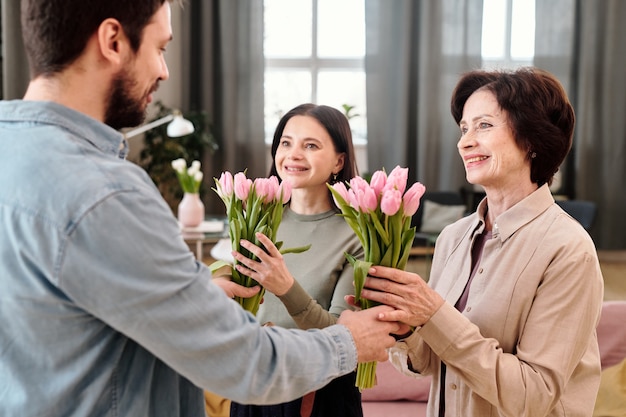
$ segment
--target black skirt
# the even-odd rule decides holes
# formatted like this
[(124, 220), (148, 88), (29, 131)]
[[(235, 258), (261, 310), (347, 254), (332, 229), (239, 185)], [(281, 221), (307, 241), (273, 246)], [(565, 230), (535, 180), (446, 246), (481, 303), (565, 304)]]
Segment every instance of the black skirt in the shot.
[[(356, 372), (337, 378), (324, 387), (315, 392), (311, 417), (363, 417), (361, 402), (361, 394), (359, 390), (355, 385), (356, 377)], [(231, 403), (230, 417), (301, 417), (302, 397), (292, 401), (275, 405), (260, 406), (239, 404), (235, 402)]]

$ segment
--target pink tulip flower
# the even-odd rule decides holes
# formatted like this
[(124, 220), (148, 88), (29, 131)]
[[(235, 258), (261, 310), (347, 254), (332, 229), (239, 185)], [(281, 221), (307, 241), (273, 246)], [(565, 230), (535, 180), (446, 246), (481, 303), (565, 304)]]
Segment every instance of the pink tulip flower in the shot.
[(377, 197), (381, 195), (387, 181), (387, 176), (385, 172), (381, 170), (377, 170), (372, 176), (370, 182), (370, 187), (373, 188)]
[(261, 201), (265, 203), (268, 199), (272, 200), (273, 196), (274, 195), (270, 195), (271, 193), (268, 182), (266, 178), (256, 178), (254, 181), (254, 189), (257, 196)]
[(359, 205), (362, 212), (375, 212), (378, 205), (378, 200), (377, 195), (375, 191), (372, 187), (368, 187), (367, 189), (358, 191), (357, 196), (359, 201)]
[(270, 176), (267, 181), (268, 185), (268, 196), (267, 194), (268, 199), (264, 202), (268, 203), (273, 201), (277, 201), (277, 203), (280, 199), (280, 184), (277, 177), (275, 176)]
[(275, 201), (276, 195), (279, 187), (280, 186), (275, 176), (273, 181), (271, 178), (259, 178), (255, 179), (254, 184), (256, 194), (264, 204), (268, 204)]
[(360, 205), (358, 199), (358, 198), (354, 189), (350, 188), (347, 193), (347, 200), (346, 200), (351, 207), (358, 211), (360, 211)]
[[(341, 196), (345, 202), (348, 202), (348, 190), (344, 182), (338, 182), (334, 184), (333, 183), (332, 188)], [(342, 206), (335, 200), (335, 205), (338, 207)]]
[(356, 191), (357, 190), (364, 190), (370, 187), (366, 180), (361, 177), (357, 176), (350, 180), (350, 188)]
[(218, 181), (219, 185), (218, 190), (218, 195), (223, 198), (228, 198), (232, 197), (233, 191), (234, 190), (233, 185), (233, 177), (230, 172), (226, 171), (227, 172), (222, 172), (220, 177)]
[(388, 216), (392, 216), (396, 214), (399, 210), (402, 203), (402, 194), (399, 190), (395, 189), (388, 189), (383, 191), (380, 206), (382, 212)]
[(290, 201), (292, 190), (292, 186), (290, 182), (288, 181), (283, 180), (280, 184), (280, 185), (277, 198), (279, 198), (282, 192), (282, 199), (281, 204), (285, 204)]
[(236, 198), (243, 201), (247, 200), (248, 195), (252, 184), (252, 180), (247, 178), (243, 172), (240, 172), (234, 175), (234, 191)]
[(387, 178), (387, 182), (384, 189), (396, 188), (402, 195), (406, 188), (408, 177), (408, 168), (401, 168), (400, 166), (396, 166), (391, 172)]
[(404, 216), (410, 217), (414, 215), (418, 209), (420, 204), (420, 200), (423, 195), (425, 191), (425, 186), (417, 181), (406, 191), (403, 197), (403, 210)]
[(364, 192), (363, 190), (355, 190), (354, 193), (355, 207), (354, 207), (357, 211), (362, 212), (367, 212), (367, 211), (362, 205), (362, 203)]

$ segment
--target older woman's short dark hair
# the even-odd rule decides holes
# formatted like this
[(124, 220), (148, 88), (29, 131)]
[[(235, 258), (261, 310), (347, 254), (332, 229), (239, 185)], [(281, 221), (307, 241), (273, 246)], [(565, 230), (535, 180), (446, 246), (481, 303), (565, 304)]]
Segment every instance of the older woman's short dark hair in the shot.
[(552, 74), (536, 68), (526, 67), (510, 71), (492, 71), (476, 70), (464, 74), (458, 82), (451, 99), (451, 112), (457, 124), (461, 121), (464, 106), (467, 100), (476, 90), (483, 89), (493, 93), (501, 109), (505, 111), (515, 139), (520, 148), (527, 150), (531, 163), (531, 181), (541, 186), (546, 183), (551, 184), (553, 178), (571, 147), (575, 121), (574, 111), (562, 85)]

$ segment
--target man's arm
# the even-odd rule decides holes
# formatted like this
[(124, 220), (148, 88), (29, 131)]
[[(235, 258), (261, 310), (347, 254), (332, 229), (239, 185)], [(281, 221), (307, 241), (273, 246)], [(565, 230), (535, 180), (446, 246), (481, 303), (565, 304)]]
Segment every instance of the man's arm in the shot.
[(324, 386), (331, 380), (354, 370), (358, 361), (386, 360), (385, 349), (395, 343), (389, 334), (397, 330), (397, 324), (378, 321), (377, 316), (380, 311), (346, 312), (340, 320), (341, 324), (317, 331), (290, 330), (274, 327), (261, 327), (254, 317), (225, 295), (223, 290), (212, 284), (208, 267), (196, 261), (181, 237), (178, 225), (165, 204), (155, 204), (153, 197), (144, 201), (132, 192), (123, 192), (107, 199), (84, 216), (76, 227), (66, 251), (59, 281), (63, 283), (62, 287), (83, 309), (136, 342), (198, 386), (242, 403), (270, 404), (287, 401)]

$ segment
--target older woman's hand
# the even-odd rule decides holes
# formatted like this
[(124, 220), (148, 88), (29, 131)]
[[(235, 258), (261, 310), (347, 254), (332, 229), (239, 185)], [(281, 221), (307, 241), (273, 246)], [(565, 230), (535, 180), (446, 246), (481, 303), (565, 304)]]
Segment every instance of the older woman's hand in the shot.
[(394, 311), (381, 313), (378, 318), (385, 321), (395, 321), (404, 323), (411, 326), (420, 326), (427, 322), (432, 316), (445, 302), (439, 294), (430, 288), (427, 284), (419, 275), (401, 270), (379, 266), (373, 266), (370, 271), (360, 296), (395, 308)]
[(240, 263), (235, 266), (239, 272), (252, 278), (258, 282), (268, 291), (278, 296), (284, 295), (293, 285), (295, 280), (286, 267), (283, 256), (270, 239), (261, 233), (255, 235), (267, 250), (267, 252), (261, 248), (246, 240), (241, 239), (241, 246), (248, 250), (256, 256), (259, 260), (253, 260), (246, 257), (240, 253), (235, 251), (232, 252), (233, 257)]

